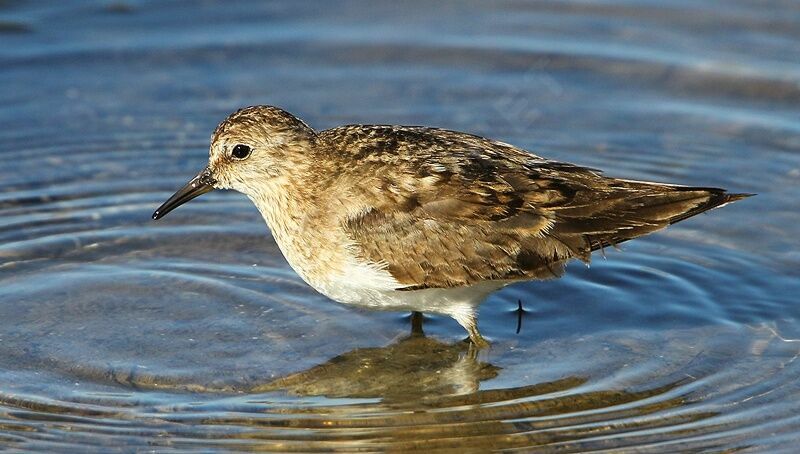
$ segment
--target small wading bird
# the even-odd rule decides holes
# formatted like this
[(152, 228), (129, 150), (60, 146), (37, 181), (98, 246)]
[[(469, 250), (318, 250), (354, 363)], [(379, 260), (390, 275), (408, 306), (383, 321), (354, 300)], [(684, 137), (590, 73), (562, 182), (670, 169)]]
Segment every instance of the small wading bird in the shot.
[(491, 292), (516, 281), (560, 277), (568, 260), (576, 258), (588, 263), (592, 251), (644, 235), (700, 213), (748, 196), (714, 188), (681, 186), (604, 177), (596, 170), (542, 158), (512, 145), (461, 132), (417, 126), (349, 125), (317, 132), (286, 111), (272, 106), (253, 106), (233, 113), (216, 128), (211, 140), (209, 165), (156, 210), (152, 218), (158, 219), (185, 202), (214, 189), (232, 189), (248, 195), (261, 213), (289, 264), (309, 285), (332, 300), (368, 309), (438, 313), (452, 317), (466, 329), (472, 342), (479, 347), (488, 345), (477, 329), (476, 308)]

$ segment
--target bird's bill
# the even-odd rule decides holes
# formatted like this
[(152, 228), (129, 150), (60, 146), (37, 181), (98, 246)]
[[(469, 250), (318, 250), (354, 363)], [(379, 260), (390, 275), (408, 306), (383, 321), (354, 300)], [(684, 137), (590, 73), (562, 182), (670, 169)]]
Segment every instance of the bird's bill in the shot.
[(201, 195), (213, 190), (216, 181), (213, 177), (210, 169), (206, 168), (176, 192), (155, 211), (152, 216), (153, 220), (158, 220), (179, 206)]

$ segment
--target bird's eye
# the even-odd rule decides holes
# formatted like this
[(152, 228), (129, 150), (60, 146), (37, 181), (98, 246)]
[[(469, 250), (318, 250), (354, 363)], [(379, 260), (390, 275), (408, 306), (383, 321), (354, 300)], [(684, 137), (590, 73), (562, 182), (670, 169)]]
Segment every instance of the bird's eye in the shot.
[(233, 148), (231, 153), (234, 158), (242, 160), (247, 158), (251, 153), (251, 149), (248, 145), (238, 144)]

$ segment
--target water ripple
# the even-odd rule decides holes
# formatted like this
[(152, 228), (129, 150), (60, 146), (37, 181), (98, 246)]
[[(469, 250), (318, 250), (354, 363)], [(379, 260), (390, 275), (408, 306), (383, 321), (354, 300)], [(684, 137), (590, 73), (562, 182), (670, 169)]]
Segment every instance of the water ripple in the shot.
[[(23, 24), (24, 33), (4, 33), (0, 59), (0, 375), (0, 444), (21, 451), (268, 451), (507, 450), (559, 452), (793, 451), (798, 431), (800, 331), (797, 228), (800, 223), (800, 143), (798, 131), (800, 10), (787, 2), (708, 4), (682, 1), (603, 3), (501, 1), (488, 9), (483, 2), (379, 4), (356, 1), (337, 5), (336, 14), (319, 15), (329, 4), (237, 2), (220, 5), (146, 2), (75, 6), (0, 3), (0, 24)], [(426, 336), (409, 335), (406, 314), (360, 312), (331, 302), (306, 286), (289, 268), (249, 200), (240, 195), (211, 193), (153, 224), (151, 211), (205, 164), (209, 134), (223, 115), (244, 104), (280, 104), (321, 128), (344, 123), (414, 123), (465, 130), (517, 144), (545, 156), (604, 169), (609, 175), (758, 192), (759, 196), (598, 255), (590, 267), (573, 263), (562, 280), (512, 285), (495, 294), (480, 309), (481, 328), (494, 347), (477, 355), (462, 340), (463, 330), (447, 317), (425, 316)]]

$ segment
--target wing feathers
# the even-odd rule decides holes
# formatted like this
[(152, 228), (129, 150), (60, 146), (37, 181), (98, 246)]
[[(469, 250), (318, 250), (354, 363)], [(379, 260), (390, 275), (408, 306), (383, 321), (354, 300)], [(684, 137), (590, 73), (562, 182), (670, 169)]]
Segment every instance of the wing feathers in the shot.
[[(364, 260), (385, 264), (393, 277), (407, 289), (462, 286), (489, 280), (543, 279), (560, 276), (567, 261), (574, 258), (589, 262), (591, 251), (647, 234), (694, 215), (746, 196), (726, 193), (723, 189), (686, 187), (606, 178), (593, 170), (568, 164), (547, 161), (510, 146), (448, 131), (416, 129), (405, 135), (393, 135), (394, 128), (384, 129), (374, 134), (391, 135), (393, 140), (382, 140), (389, 148), (372, 150), (359, 156), (375, 168), (374, 176), (352, 191), (353, 199), (366, 208), (341, 224)], [(388, 156), (382, 166), (376, 153)], [(402, 140), (413, 135), (414, 143)]]

